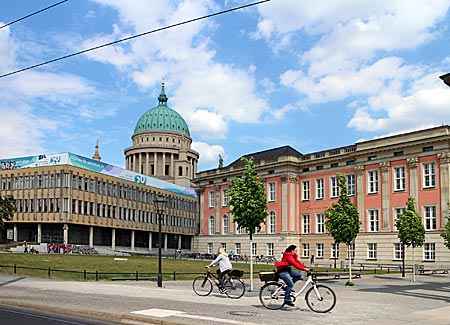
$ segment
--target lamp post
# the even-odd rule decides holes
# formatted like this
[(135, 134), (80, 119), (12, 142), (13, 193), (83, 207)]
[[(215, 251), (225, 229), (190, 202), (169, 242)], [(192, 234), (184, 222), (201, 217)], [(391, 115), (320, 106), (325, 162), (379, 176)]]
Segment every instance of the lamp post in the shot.
[(442, 79), (445, 84), (450, 87), (450, 73), (448, 73), (446, 74), (441, 76), (438, 78)]
[(159, 230), (158, 233), (158, 272), (157, 283), (158, 287), (162, 287), (162, 254), (161, 250), (162, 242), (161, 236), (162, 216), (163, 214), (166, 206), (167, 200), (166, 198), (160, 195), (158, 195), (153, 201), (154, 207), (155, 207), (158, 219)]

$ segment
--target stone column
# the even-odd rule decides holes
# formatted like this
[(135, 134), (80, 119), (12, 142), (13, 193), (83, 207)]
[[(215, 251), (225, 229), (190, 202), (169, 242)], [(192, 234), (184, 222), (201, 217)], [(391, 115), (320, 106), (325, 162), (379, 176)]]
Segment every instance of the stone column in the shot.
[(357, 198), (356, 202), (360, 220), (360, 231), (364, 232), (366, 226), (364, 223), (365, 210), (364, 199), (365, 198), (364, 177), (365, 173), (364, 172), (364, 166), (362, 165), (357, 165), (359, 166), (355, 166), (356, 178), (356, 184), (357, 188), (356, 190)]
[(289, 220), (289, 214), (290, 210), (288, 206), (288, 192), (289, 194), (288, 185), (288, 175), (282, 175), (280, 179), (281, 179), (282, 184), (281, 189), (281, 193), (277, 193), (275, 192), (276, 197), (276, 201), (281, 199), (282, 209), (281, 207), (282, 214), (281, 218), (282, 226), (282, 232), (284, 233), (288, 232), (289, 228), (288, 224)]
[(160, 175), (163, 176), (165, 176), (165, 168), (166, 158), (166, 154), (164, 153), (162, 153), (162, 170)]
[(63, 229), (63, 244), (67, 245), (68, 243), (68, 236), (69, 228), (68, 224), (64, 224)]
[(416, 157), (407, 158), (407, 161), (409, 169), (409, 176), (410, 194), (415, 200), (417, 206), (418, 193), (419, 189), (417, 169), (418, 165), (418, 158)]
[(146, 152), (146, 159), (145, 163), (146, 163), (145, 173), (146, 175), (150, 175), (150, 169), (149, 154), (150, 153)]
[(152, 233), (150, 230), (149, 235), (149, 251), (152, 251), (153, 250), (152, 243)]
[(18, 240), (19, 242), (18, 235), (18, 229), (17, 224), (14, 224), (13, 231), (13, 240), (17, 242)]
[(37, 242), (40, 243), (42, 242), (42, 224), (40, 223), (38, 223), (37, 228)]
[[(450, 185), (450, 151), (437, 154), (440, 162), (440, 183), (441, 197), (440, 201), (441, 211), (441, 225), (443, 226), (447, 224), (448, 220), (449, 213), (450, 193), (449, 187)], [(439, 228), (439, 222), (438, 224), (438, 230)]]
[(168, 237), (166, 233), (164, 233), (163, 235), (162, 233), (164, 245), (163, 246), (165, 252), (167, 251), (167, 247)]
[(112, 235), (111, 246), (112, 250), (115, 250), (116, 246), (116, 229), (114, 228), (112, 228)]
[(89, 247), (92, 248), (94, 247), (94, 228), (95, 227), (91, 226), (89, 228)]
[(133, 229), (131, 232), (131, 250), (134, 251), (135, 249), (135, 232)]
[(158, 172), (158, 167), (157, 152), (154, 152), (154, 174), (152, 175), (156, 175), (160, 174)]
[(381, 213), (382, 223), (382, 231), (390, 231), (390, 196), (391, 188), (390, 183), (391, 185), (390, 178), (390, 161), (380, 162), (380, 166), (382, 173), (381, 177), (382, 183), (381, 190), (382, 188), (382, 209)]

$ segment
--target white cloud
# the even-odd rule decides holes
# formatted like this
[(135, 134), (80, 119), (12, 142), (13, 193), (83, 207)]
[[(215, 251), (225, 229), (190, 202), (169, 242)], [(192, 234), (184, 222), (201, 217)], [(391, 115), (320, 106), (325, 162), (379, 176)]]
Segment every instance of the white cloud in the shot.
[[(220, 154), (226, 161), (225, 149), (219, 145), (210, 145), (206, 143), (202, 142), (195, 142), (195, 140), (192, 144), (192, 149), (200, 153), (200, 161), (199, 163), (205, 166), (209, 166), (209, 168), (217, 168)], [(228, 164), (225, 160), (224, 165)]]

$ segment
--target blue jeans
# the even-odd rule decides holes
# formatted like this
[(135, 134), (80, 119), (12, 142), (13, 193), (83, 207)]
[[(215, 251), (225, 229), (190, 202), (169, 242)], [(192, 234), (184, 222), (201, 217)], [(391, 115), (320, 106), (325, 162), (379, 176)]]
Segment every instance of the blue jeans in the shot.
[(298, 281), (302, 279), (302, 276), (300, 272), (293, 270), (288, 270), (284, 271), (278, 272), (278, 276), (284, 281), (287, 286), (285, 293), (285, 301), (291, 301), (291, 297), (290, 297), (294, 284)]

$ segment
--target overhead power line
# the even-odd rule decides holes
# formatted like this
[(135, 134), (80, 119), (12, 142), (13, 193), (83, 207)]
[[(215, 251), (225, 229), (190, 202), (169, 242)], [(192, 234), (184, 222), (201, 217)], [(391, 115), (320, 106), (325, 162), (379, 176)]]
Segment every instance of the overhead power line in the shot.
[(116, 44), (136, 38), (150, 34), (182, 25), (209, 18), (226, 13), (257, 5), (263, 3), (271, 1), (272, 0), (263, 0), (245, 5), (222, 11), (196, 18), (185, 21), (171, 25), (163, 27), (149, 31), (125, 38), (115, 41), (94, 47), (77, 52), (54, 59), (50, 60), (31, 66), (17, 70), (1, 75), (0, 74), (0, 78), (2, 78), (15, 74), (51, 63), (72, 57), (81, 54), (85, 53), (105, 47)]
[(28, 15), (21, 18), (15, 20), (11, 22), (1, 26), (0, 25), (0, 29), (11, 25), (25, 19), (42, 12), (52, 8), (61, 4), (70, 0), (64, 0), (57, 3), (42, 9), (32, 13)]

